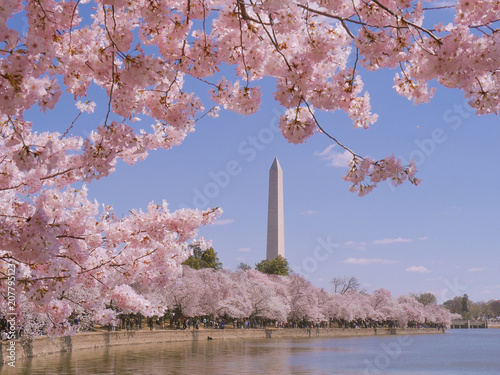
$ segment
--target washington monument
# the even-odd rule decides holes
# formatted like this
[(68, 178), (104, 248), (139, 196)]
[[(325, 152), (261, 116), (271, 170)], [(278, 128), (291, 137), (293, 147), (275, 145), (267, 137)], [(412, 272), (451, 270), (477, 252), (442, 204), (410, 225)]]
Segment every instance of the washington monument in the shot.
[(269, 171), (269, 184), (268, 207), (267, 249), (266, 260), (272, 260), (279, 255), (285, 258), (284, 245), (284, 222), (283, 199), (283, 173), (277, 158), (276, 157)]

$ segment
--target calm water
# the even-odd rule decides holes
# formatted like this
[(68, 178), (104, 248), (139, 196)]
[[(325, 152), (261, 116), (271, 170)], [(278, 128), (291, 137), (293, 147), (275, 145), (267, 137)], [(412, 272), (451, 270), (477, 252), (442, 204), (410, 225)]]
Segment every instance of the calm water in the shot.
[(77, 353), (52, 355), (27, 361), (18, 361), (16, 370), (4, 366), (2, 374), (113, 374), (127, 375), (187, 374), (191, 375), (206, 374), (339, 374), (365, 375), (370, 374), (413, 375), (456, 374), (461, 375), (500, 374), (500, 329), (481, 330), (450, 330), (447, 334), (429, 335), (310, 339), (281, 339), (237, 340), (155, 344), (127, 347), (113, 347), (105, 349), (81, 351)]

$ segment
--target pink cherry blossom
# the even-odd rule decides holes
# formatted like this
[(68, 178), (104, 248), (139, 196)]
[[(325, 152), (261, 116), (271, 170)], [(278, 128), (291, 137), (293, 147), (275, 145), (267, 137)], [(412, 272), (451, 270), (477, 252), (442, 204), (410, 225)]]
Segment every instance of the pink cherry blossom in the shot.
[[(129, 291), (145, 314), (153, 314), (157, 306), (144, 296), (148, 288), (171, 282), (182, 275), (180, 264), (189, 256), (188, 244), (197, 240), (197, 228), (211, 223), (221, 213), (221, 209), (170, 211), (166, 202), (150, 204), (145, 211), (137, 210), (122, 218), (116, 217), (111, 208), (87, 198), (87, 189), (80, 184), (109, 176), (120, 160), (132, 165), (146, 158), (151, 150), (168, 149), (180, 145), (195, 128), (196, 121), (206, 114), (216, 115), (218, 106), (243, 115), (257, 113), (263, 100), (259, 84), (265, 80), (275, 85), (274, 99), (287, 110), (280, 120), (282, 135), (292, 143), (304, 143), (316, 132), (328, 137), (352, 154), (353, 160), (344, 178), (361, 197), (386, 180), (396, 186), (406, 181), (418, 186), (415, 162), (405, 165), (394, 156), (362, 156), (338, 141), (329, 125), (317, 121), (317, 116), (343, 110), (357, 128), (369, 128), (377, 120), (358, 65), (370, 71), (386, 68), (395, 70), (394, 91), (418, 104), (431, 100), (437, 85), (462, 91), (477, 114), (499, 113), (500, 103), (498, 70), (500, 51), (495, 23), (500, 17), (500, 7), (492, 0), (459, 1), (452, 9), (452, 21), (426, 17), (434, 10), (422, 1), (393, 0), (387, 1), (260, 1), (208, 0), (200, 3), (186, 0), (151, 2), (146, 0), (38, 1), (3, 0), (0, 15), (0, 269), (12, 261), (17, 265), (27, 304), (51, 306), (56, 322), (69, 312), (67, 305), (57, 305), (63, 296), (78, 287), (95, 288), (100, 300), (114, 292), (123, 309), (134, 307), (119, 290), (122, 285), (134, 285), (136, 295)], [(238, 276), (249, 294), (238, 306), (231, 305), (237, 298), (225, 293), (217, 311), (228, 311), (287, 317), (290, 307), (285, 293), (272, 278), (264, 281), (274, 286), (267, 302), (259, 300), (259, 276), (251, 273)], [(60, 131), (46, 131), (31, 110), (55, 110), (65, 103), (74, 100), (74, 119), (61, 119)], [(92, 124), (90, 133), (84, 137), (75, 130), (78, 121), (88, 121), (94, 107), (96, 90), (107, 94), (106, 117)], [(311, 316), (342, 314), (346, 317), (365, 316), (366, 310), (340, 312), (335, 302), (326, 310), (307, 312)], [(64, 321), (52, 326), (51, 332), (68, 332)], [(382, 316), (403, 316), (389, 308), (376, 311)], [(143, 116), (153, 119), (144, 126), (134, 121)], [(103, 312), (102, 300), (91, 308)], [(107, 312), (102, 319), (113, 319)]]

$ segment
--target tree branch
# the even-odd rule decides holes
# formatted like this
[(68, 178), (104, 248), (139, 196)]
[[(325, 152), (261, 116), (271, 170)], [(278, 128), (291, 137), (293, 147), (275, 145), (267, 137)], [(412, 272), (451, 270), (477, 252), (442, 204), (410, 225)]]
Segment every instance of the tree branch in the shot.
[(379, 6), (379, 7), (395, 17), (397, 21), (404, 23), (422, 31), (427, 34), (433, 39), (440, 45), (442, 45), (442, 43), (441, 38), (439, 38), (433, 33), (429, 30), (414, 23), (405, 19), (402, 17), (396, 14), (377, 0), (370, 0), (372, 1)]
[(334, 15), (328, 13), (313, 9), (308, 6), (300, 4), (296, 4), (297, 6), (313, 13), (335, 19), (341, 22), (341, 24), (350, 37), (354, 39), (355, 37), (345, 23), (346, 21), (351, 22), (356, 24), (365, 25), (361, 22), (360, 22), (349, 19)]
[(316, 125), (321, 131), (323, 133), (328, 137), (334, 141), (334, 142), (345, 150), (352, 154), (354, 158), (364, 159), (363, 157), (357, 154), (328, 133), (322, 128), (312, 110), (310, 107), (309, 103), (302, 97), (302, 99), (306, 105), (310, 113), (313, 118)]

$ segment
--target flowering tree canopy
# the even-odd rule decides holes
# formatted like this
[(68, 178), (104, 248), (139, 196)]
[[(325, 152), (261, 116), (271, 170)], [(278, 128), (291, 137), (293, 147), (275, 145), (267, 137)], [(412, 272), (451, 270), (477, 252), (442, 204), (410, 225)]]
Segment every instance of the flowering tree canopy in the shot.
[(195, 270), (185, 266), (182, 278), (175, 288), (167, 288), (163, 293), (165, 297), (164, 304), (172, 310), (179, 310), (187, 317), (201, 316), (260, 319), (285, 322), (326, 322), (332, 319), (346, 323), (355, 322), (359, 323), (376, 322), (380, 323), (391, 321), (404, 328), (410, 325), (432, 323), (449, 326), (453, 315), (445, 308), (434, 304), (425, 306), (410, 296), (401, 296), (396, 300), (387, 289), (377, 289), (371, 295), (354, 291), (342, 294), (330, 293), (313, 285), (301, 276), (296, 274), (289, 276), (272, 275), (253, 270), (232, 272), (227, 270), (215, 271), (208, 269)]
[[(206, 114), (216, 115), (217, 106), (245, 115), (257, 112), (262, 98), (256, 82), (269, 76), (277, 86), (273, 97), (287, 110), (280, 120), (282, 135), (295, 144), (305, 142), (314, 132), (322, 132), (353, 154), (352, 164), (345, 178), (361, 196), (369, 192), (380, 181), (390, 179), (396, 186), (407, 179), (417, 185), (415, 163), (405, 166), (393, 156), (377, 161), (358, 155), (336, 140), (327, 126), (318, 122), (315, 113), (341, 110), (349, 115), (355, 127), (368, 128), (378, 117), (371, 112), (369, 94), (364, 91), (359, 65), (370, 71), (385, 68), (398, 68), (393, 84), (396, 91), (416, 103), (429, 101), (434, 92), (428, 82), (462, 90), (478, 114), (499, 112), (499, 34), (495, 25), (500, 16), (500, 7), (496, 0), (457, 1), (454, 18), (446, 25), (426, 21), (435, 8), (424, 6), (423, 0), (318, 0), (313, 2), (300, 0), (93, 0), (60, 1), (50, 0), (3, 0), (0, 8), (0, 272), (4, 283), (7, 261), (18, 264), (17, 277), (29, 301), (42, 305), (55, 323), (72, 310), (62, 301), (64, 294), (77, 284), (99, 289), (103, 295), (113, 295), (126, 306), (148, 304), (138, 293), (133, 301), (125, 299), (126, 285), (164, 282), (175, 276), (180, 264), (189, 256), (188, 243), (194, 239), (200, 226), (212, 222), (221, 210), (181, 210), (171, 213), (166, 203), (150, 205), (145, 212), (138, 210), (119, 220), (110, 208), (88, 200), (86, 188), (74, 185), (108, 176), (119, 160), (132, 164), (147, 157), (148, 151), (178, 146), (195, 127), (196, 120)], [(36, 106), (43, 111), (55, 109), (63, 92), (72, 97), (80, 113), (72, 124), (58, 124), (59, 132), (45, 130), (25, 113)], [(98, 88), (106, 94), (107, 115), (86, 138), (74, 134), (73, 125), (83, 112), (92, 112), (95, 105), (89, 89)], [(214, 106), (207, 110), (198, 93), (188, 91), (184, 84), (189, 78), (204, 83)], [(154, 123), (150, 129), (129, 125), (140, 113), (151, 117)], [(227, 66), (235, 67), (236, 79), (226, 78), (219, 72)], [(20, 18), (26, 27), (14, 27)]]

